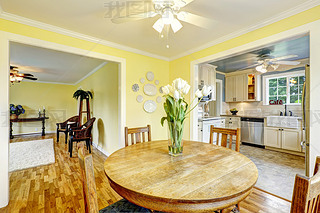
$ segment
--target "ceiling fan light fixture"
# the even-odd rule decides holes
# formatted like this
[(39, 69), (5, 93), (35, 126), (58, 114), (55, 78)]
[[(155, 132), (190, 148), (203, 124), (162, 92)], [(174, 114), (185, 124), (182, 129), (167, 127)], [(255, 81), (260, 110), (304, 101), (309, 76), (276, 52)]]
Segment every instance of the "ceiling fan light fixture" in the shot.
[(171, 24), (171, 27), (174, 33), (178, 32), (183, 26), (182, 25), (177, 19), (174, 19)]
[(175, 18), (174, 19), (174, 15), (171, 9), (172, 8), (165, 8), (162, 15), (162, 19), (164, 24), (167, 25), (172, 24), (172, 22), (173, 22)]
[(260, 65), (256, 67), (256, 69), (257, 71), (262, 73), (266, 73), (267, 71), (266, 67), (264, 65)]
[(154, 23), (153, 28), (160, 33), (161, 33), (164, 27), (164, 24), (162, 18), (160, 18)]

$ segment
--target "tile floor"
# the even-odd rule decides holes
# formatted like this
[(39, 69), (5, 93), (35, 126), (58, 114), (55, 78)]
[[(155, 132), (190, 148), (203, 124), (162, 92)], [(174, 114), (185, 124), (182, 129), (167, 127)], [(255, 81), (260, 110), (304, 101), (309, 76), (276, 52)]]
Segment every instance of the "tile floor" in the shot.
[(284, 198), (291, 200), (294, 185), (295, 175), (298, 174), (305, 175), (305, 170), (304, 157), (273, 151), (246, 145), (241, 145), (240, 152), (252, 160), (256, 164), (259, 173), (259, 177), (256, 186), (266, 191)]

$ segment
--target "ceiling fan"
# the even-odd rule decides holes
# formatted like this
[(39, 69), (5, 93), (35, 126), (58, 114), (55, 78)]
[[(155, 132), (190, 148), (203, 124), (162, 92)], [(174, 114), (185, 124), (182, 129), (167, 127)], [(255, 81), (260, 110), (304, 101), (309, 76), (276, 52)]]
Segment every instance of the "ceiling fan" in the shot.
[(187, 12), (181, 11), (181, 7), (182, 8), (195, 0), (152, 0), (153, 10), (144, 13), (125, 16), (121, 16), (110, 20), (113, 21), (111, 22), (118, 24), (147, 18), (151, 18), (157, 16), (161, 17), (154, 23), (153, 28), (161, 34), (166, 27), (171, 28), (175, 34), (177, 32), (183, 27), (180, 21), (186, 22), (191, 24), (205, 28), (210, 28), (214, 22), (212, 20)]
[(285, 61), (285, 59), (289, 59), (298, 57), (298, 55), (289, 55), (278, 57), (273, 58), (270, 54), (261, 54), (256, 58), (258, 58), (257, 63), (249, 67), (255, 67), (256, 71), (263, 73), (264, 73), (270, 70), (271, 68), (274, 72), (275, 71), (278, 69), (279, 65), (297, 65), (301, 63), (302, 62), (296, 61)]
[(38, 80), (36, 79), (38, 78), (34, 77), (34, 75), (27, 73), (21, 73), (19, 70), (17, 66), (10, 66), (10, 82), (13, 83), (20, 83), (23, 79), (34, 80)]

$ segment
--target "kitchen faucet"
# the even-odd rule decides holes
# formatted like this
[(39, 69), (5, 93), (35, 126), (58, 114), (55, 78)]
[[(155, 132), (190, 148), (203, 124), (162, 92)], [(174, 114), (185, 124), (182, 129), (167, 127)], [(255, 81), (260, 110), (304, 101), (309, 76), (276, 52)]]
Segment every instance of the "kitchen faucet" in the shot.
[(284, 116), (287, 116), (287, 105), (285, 103), (285, 109)]

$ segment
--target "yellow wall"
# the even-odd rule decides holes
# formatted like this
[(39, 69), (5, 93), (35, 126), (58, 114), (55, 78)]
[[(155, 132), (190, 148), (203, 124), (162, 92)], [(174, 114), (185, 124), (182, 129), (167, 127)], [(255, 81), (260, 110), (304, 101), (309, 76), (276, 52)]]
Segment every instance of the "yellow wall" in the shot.
[[(176, 78), (180, 77), (190, 82), (190, 63), (198, 59), (202, 58), (224, 51), (258, 40), (278, 33), (300, 26), (320, 19), (320, 6), (318, 6), (313, 8), (280, 21), (250, 32), (235, 38), (226, 41), (186, 56), (172, 61), (170, 63), (170, 82)], [(189, 138), (189, 130), (190, 120), (187, 120), (185, 127), (185, 138)]]
[(118, 140), (118, 63), (107, 63), (107, 64), (90, 76), (76, 85), (77, 88), (81, 88), (87, 91), (88, 90), (93, 92), (93, 98), (91, 102), (92, 114), (96, 119), (93, 130), (93, 142), (101, 147), (109, 153), (111, 153), (117, 150), (119, 145)]
[[(40, 108), (42, 112), (44, 106), (46, 110), (46, 114), (49, 118), (46, 122), (46, 130), (47, 132), (56, 130), (56, 123), (61, 122), (72, 116), (77, 114), (77, 109), (76, 100), (73, 99), (72, 96), (75, 90), (75, 87), (71, 85), (55, 84), (42, 83), (32, 82), (23, 82), (11, 86), (9, 90), (10, 93), (9, 102), (16, 105), (21, 104), (24, 108), (26, 110), (25, 114), (20, 115), (19, 117), (38, 117), (38, 109)], [(42, 126), (41, 122), (30, 122), (26, 123), (14, 123), (13, 134), (40, 132)]]
[[(162, 116), (162, 111), (158, 106), (157, 112), (152, 114), (148, 114), (144, 112), (141, 105), (136, 102), (135, 94), (132, 93), (131, 89), (132, 83), (137, 83), (140, 78), (145, 76), (148, 71), (153, 71), (159, 80), (161, 85), (169, 84), (169, 63), (170, 62), (130, 52), (83, 40), (37, 28), (2, 19), (0, 19), (0, 30), (12, 33), (30, 37), (69, 46), (79, 48), (86, 50), (114, 56), (126, 59), (126, 125), (132, 127), (150, 124), (152, 125), (152, 133), (153, 139), (162, 139), (167, 138), (166, 129), (160, 127), (160, 120)], [(2, 73), (5, 70), (1, 70)]]

